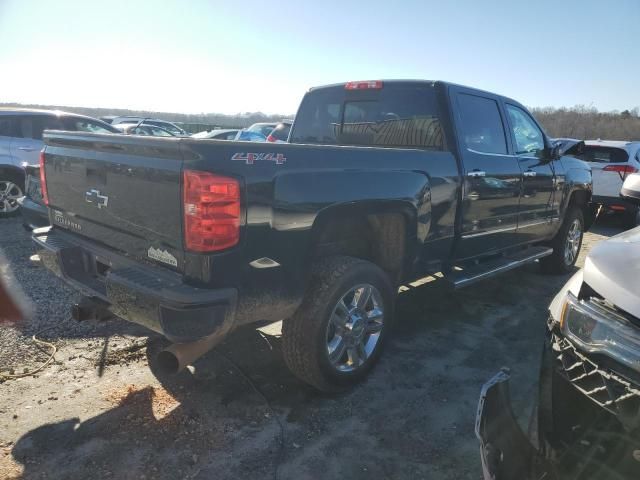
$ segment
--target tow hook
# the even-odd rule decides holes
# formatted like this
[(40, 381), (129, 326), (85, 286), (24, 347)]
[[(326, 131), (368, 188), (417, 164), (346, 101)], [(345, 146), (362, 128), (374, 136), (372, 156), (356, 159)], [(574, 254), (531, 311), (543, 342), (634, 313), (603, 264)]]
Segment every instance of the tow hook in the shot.
[(83, 297), (80, 301), (72, 306), (71, 311), (72, 318), (77, 321), (86, 321), (90, 320), (101, 321), (105, 321), (114, 318), (114, 315), (107, 309), (108, 305), (107, 303), (93, 297)]

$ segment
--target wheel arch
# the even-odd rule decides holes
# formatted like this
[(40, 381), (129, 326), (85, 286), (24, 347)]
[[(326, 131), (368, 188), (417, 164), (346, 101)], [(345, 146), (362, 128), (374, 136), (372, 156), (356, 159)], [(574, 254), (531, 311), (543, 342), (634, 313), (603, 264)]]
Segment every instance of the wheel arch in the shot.
[(376, 201), (341, 204), (330, 206), (319, 212), (312, 226), (310, 253), (312, 259), (338, 255), (345, 255), (371, 261), (388, 273), (393, 282), (397, 282), (409, 266), (410, 260), (415, 252), (416, 244), (418, 211), (411, 202), (400, 200), (380, 202)]

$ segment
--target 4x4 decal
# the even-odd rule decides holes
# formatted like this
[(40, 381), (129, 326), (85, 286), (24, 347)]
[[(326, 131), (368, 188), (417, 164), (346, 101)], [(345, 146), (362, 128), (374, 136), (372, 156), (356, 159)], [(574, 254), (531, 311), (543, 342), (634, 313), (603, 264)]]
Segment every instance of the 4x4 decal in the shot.
[(286, 163), (286, 158), (283, 154), (277, 153), (261, 153), (239, 152), (232, 155), (232, 160), (237, 161), (243, 161), (249, 165), (253, 165), (257, 161), (269, 161), (274, 162), (279, 165)]

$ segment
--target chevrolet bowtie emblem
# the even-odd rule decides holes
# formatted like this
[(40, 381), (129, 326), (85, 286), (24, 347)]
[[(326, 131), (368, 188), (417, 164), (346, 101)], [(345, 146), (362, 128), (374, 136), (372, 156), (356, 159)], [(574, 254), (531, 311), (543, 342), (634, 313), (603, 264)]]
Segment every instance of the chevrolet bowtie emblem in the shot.
[(92, 189), (85, 192), (85, 198), (86, 202), (91, 203), (95, 203), (98, 207), (100, 209), (104, 207), (105, 209), (108, 205), (108, 196), (100, 194), (100, 190)]

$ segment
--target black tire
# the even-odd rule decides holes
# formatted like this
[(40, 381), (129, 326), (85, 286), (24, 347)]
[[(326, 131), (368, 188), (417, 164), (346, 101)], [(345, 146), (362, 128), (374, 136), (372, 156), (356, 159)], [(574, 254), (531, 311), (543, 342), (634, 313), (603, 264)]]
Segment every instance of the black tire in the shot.
[[(580, 252), (582, 244), (584, 232), (584, 219), (582, 210), (575, 206), (571, 206), (567, 211), (563, 224), (549, 245), (553, 248), (553, 254), (539, 260), (543, 271), (547, 273), (564, 274), (571, 272), (575, 264)], [(568, 239), (575, 221), (579, 222), (580, 235), (577, 246), (577, 250), (571, 259), (566, 257), (565, 253), (569, 246)]]
[[(327, 392), (343, 390), (362, 380), (373, 366), (379, 357), (392, 325), (395, 294), (387, 274), (373, 263), (352, 257), (338, 256), (320, 260), (313, 268), (311, 281), (303, 302), (293, 316), (283, 322), (282, 333), (282, 348), (285, 361), (288, 367), (297, 377), (321, 391)], [(376, 296), (381, 301), (383, 313), (379, 335), (369, 356), (358, 366), (349, 371), (340, 371), (338, 366), (334, 366), (329, 359), (328, 345), (331, 328), (331, 318), (337, 311), (339, 302), (352, 291), (362, 285), (375, 286)], [(345, 350), (340, 358), (348, 358), (347, 363), (350, 362), (352, 351)], [(351, 341), (344, 335), (345, 342)], [(364, 319), (365, 326), (370, 320)]]
[(631, 229), (636, 227), (640, 225), (640, 209), (637, 207), (624, 213), (624, 229)]
[[(14, 202), (13, 198), (9, 199), (7, 198), (5, 203), (5, 193), (6, 188), (9, 183), (15, 186), (9, 193), (12, 197), (17, 196), (24, 196), (24, 179), (15, 173), (7, 172), (2, 172), (0, 175), (0, 219), (3, 218), (13, 217), (20, 214), (20, 209), (19, 205), (15, 205)], [(15, 209), (10, 209), (14, 207), (15, 206)]]

